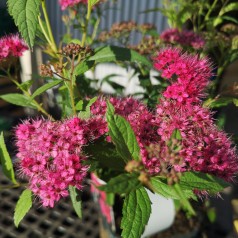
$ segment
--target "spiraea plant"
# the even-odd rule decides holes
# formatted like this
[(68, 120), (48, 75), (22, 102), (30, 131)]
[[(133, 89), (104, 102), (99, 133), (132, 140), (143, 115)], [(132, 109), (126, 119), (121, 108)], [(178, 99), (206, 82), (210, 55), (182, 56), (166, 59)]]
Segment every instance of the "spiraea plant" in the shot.
[[(87, 176), (92, 173), (107, 183), (96, 188), (108, 194), (119, 195), (123, 201), (121, 226), (122, 232), (121, 236), (125, 238), (140, 237), (149, 219), (151, 211), (151, 202), (146, 189), (168, 198), (179, 200), (189, 216), (193, 216), (197, 214), (190, 203), (190, 199), (196, 200), (198, 196), (217, 195), (234, 180), (238, 170), (238, 159), (235, 148), (229, 137), (215, 125), (212, 112), (203, 103), (212, 73), (212, 67), (209, 60), (174, 47), (163, 48), (157, 52), (151, 52), (150, 59), (129, 48), (107, 45), (93, 49), (87, 28), (91, 15), (103, 2), (97, 0), (79, 1), (60, 1), (62, 8), (67, 8), (85, 10), (84, 23), (81, 39), (71, 41), (58, 46), (55, 43), (48, 18), (45, 0), (8, 0), (9, 11), (13, 17), (23, 38), (28, 46), (18, 46), (18, 40), (13, 43), (18, 52), (34, 46), (37, 31), (41, 29), (46, 52), (52, 57), (50, 61), (41, 66), (41, 73), (46, 79), (45, 84), (30, 93), (31, 81), (17, 85), (24, 94), (0, 95), (3, 99), (21, 106), (37, 109), (43, 117), (30, 118), (22, 122), (14, 129), (17, 149), (15, 166), (17, 176), (25, 178), (28, 182), (24, 185), (16, 179), (12, 163), (4, 142), (3, 133), (0, 138), (0, 148), (1, 164), (4, 174), (12, 181), (12, 187), (26, 186), (16, 205), (14, 220), (17, 226), (31, 207), (33, 200), (53, 210), (55, 205), (60, 199), (70, 196), (77, 214), (81, 215), (79, 196), (84, 190), (84, 182)], [(90, 91), (84, 90), (84, 73), (102, 62), (130, 63), (141, 69), (141, 73), (153, 69), (159, 72), (166, 84), (163, 89), (157, 92), (157, 99), (153, 106), (133, 97), (115, 97), (111, 95), (103, 95), (95, 90)], [(58, 103), (62, 110), (61, 119), (57, 120), (36, 101), (35, 97), (58, 85), (60, 95)], [(5, 60), (9, 55), (18, 56), (11, 52), (0, 59)], [(29, 11), (33, 14), (24, 14)]]

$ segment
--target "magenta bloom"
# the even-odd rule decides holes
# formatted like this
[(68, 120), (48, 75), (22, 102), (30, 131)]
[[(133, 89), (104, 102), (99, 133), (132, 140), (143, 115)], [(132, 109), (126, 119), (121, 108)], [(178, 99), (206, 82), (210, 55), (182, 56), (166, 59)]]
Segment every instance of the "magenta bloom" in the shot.
[(166, 43), (176, 44), (175, 43), (182, 45), (183, 46), (193, 47), (193, 48), (198, 50), (203, 48), (205, 44), (205, 40), (199, 35), (191, 31), (186, 30), (180, 31), (178, 29), (174, 28), (172, 29), (168, 29), (161, 33), (160, 38)]
[(59, 4), (60, 4), (62, 10), (64, 10), (69, 7), (72, 7), (80, 3), (85, 4), (89, 3), (88, 2), (88, 0), (59, 0)]
[[(205, 59), (199, 59), (198, 56), (184, 54), (179, 50), (175, 48), (168, 48), (159, 52), (155, 60), (154, 67), (160, 71), (162, 76), (170, 80), (171, 84), (164, 92), (159, 104), (157, 105), (156, 112), (154, 119), (157, 128), (158, 140), (156, 144), (158, 152), (149, 154), (149, 150), (144, 147), (141, 151), (142, 155), (142, 159), (149, 172), (156, 174), (160, 170), (159, 166), (162, 165), (172, 166), (177, 172), (192, 171), (198, 171), (212, 174), (226, 180), (231, 181), (238, 170), (238, 159), (231, 142), (225, 133), (217, 128), (212, 117), (212, 113), (207, 109), (202, 107), (202, 102), (200, 98), (204, 96), (204, 92), (211, 76), (211, 71), (209, 62)], [(172, 134), (175, 129), (180, 131), (182, 138), (181, 147), (179, 151), (171, 151), (166, 142), (170, 140)]]
[(85, 121), (81, 120), (78, 118), (74, 118), (61, 122), (53, 122), (46, 120), (34, 120), (26, 121), (18, 126), (16, 130), (16, 134), (18, 151), (17, 157), (21, 160), (19, 164), (21, 173), (29, 179), (29, 187), (41, 200), (44, 206), (48, 206), (53, 207), (55, 202), (59, 200), (62, 197), (68, 196), (68, 189), (69, 185), (75, 186), (79, 189), (82, 189), (82, 184), (88, 169), (89, 168), (82, 163), (86, 158), (81, 154), (82, 146), (87, 144), (91, 140), (99, 138), (101, 135), (105, 134), (107, 129), (105, 122), (101, 122), (101, 118), (95, 118)]
[[(120, 115), (124, 117), (130, 124), (135, 133), (138, 142), (144, 145), (149, 145), (157, 140), (156, 131), (154, 128), (155, 126), (153, 113), (149, 111), (146, 105), (131, 97), (127, 98), (115, 98), (111, 97), (109, 100), (115, 108), (115, 112)], [(106, 99), (100, 98), (91, 106), (91, 113), (94, 115), (101, 115), (105, 121), (106, 105)]]
[[(155, 112), (150, 112), (144, 104), (133, 98), (108, 98), (115, 108), (115, 112), (127, 119), (134, 131), (141, 150), (141, 158), (144, 165), (149, 174), (154, 175), (161, 173), (167, 168), (173, 167), (176, 172), (194, 171), (198, 171), (215, 175), (228, 181), (231, 181), (238, 170), (238, 159), (231, 142), (225, 133), (221, 131), (216, 127), (212, 117), (212, 113), (207, 109), (202, 107), (202, 102), (198, 97), (205, 88), (207, 81), (204, 85), (194, 88), (192, 94), (189, 87), (184, 87), (180, 97), (165, 97), (160, 100)], [(106, 104), (106, 100), (100, 97), (91, 107), (91, 113), (95, 115), (100, 116), (105, 120)], [(179, 130), (182, 137), (181, 148), (177, 151), (172, 151), (167, 142), (170, 140), (172, 134), (175, 129)], [(170, 52), (176, 57), (180, 56), (179, 51), (168, 49), (167, 53)], [(170, 88), (178, 88), (177, 82), (173, 82)], [(195, 93), (200, 89), (200, 93), (193, 99)], [(170, 58), (164, 59), (167, 62), (173, 62)], [(166, 50), (161, 52), (166, 56)], [(200, 76), (197, 72), (197, 80)], [(187, 54), (183, 59), (186, 61)], [(175, 73), (180, 71), (179, 67)], [(194, 81), (189, 83), (195, 85)], [(199, 61), (197, 63), (199, 68)]]
[[(187, 171), (198, 171), (215, 175), (226, 180), (231, 181), (238, 170), (238, 159), (235, 150), (232, 146), (232, 142), (230, 141), (225, 133), (217, 128), (212, 118), (212, 113), (207, 109), (202, 107), (200, 103), (195, 104), (189, 102), (181, 103), (178, 101), (165, 98), (161, 99), (160, 103), (157, 107), (156, 120), (158, 127), (157, 133), (160, 137), (162, 142), (167, 142), (176, 128), (180, 131), (182, 138), (182, 147), (178, 154), (178, 157), (182, 158), (177, 165), (174, 165), (175, 170), (180, 172)], [(162, 159), (168, 159), (168, 155), (167, 158), (162, 156)], [(162, 153), (164, 149), (161, 149), (160, 153)]]
[(25, 43), (19, 36), (20, 35), (8, 35), (10, 36), (2, 37), (0, 40), (0, 61), (1, 61), (11, 56), (16, 57), (22, 56), (23, 52), (28, 49), (27, 45)]
[(161, 71), (161, 76), (168, 79), (172, 83), (167, 88), (163, 94), (163, 96), (167, 98), (174, 99), (180, 102), (189, 101), (193, 102), (201, 100), (198, 98), (205, 97), (205, 89), (209, 83), (209, 80), (212, 74), (210, 64), (206, 58), (200, 60), (199, 56), (186, 54), (181, 52), (181, 50), (174, 48), (166, 48), (158, 53), (158, 55), (154, 59), (154, 67), (159, 71)]

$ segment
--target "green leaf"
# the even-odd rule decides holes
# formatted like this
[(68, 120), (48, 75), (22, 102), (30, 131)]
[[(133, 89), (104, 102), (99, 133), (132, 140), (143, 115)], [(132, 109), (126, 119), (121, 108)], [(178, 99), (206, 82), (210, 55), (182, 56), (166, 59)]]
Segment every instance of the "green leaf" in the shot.
[(88, 3), (90, 7), (92, 7), (97, 4), (100, 0), (88, 0)]
[(136, 51), (128, 49), (129, 48), (124, 48), (116, 46), (105, 46), (95, 49), (95, 54), (88, 59), (90, 61), (95, 61), (96, 63), (107, 62), (125, 61), (134, 62), (140, 63), (145, 65), (151, 68), (152, 67), (152, 63), (145, 57), (136, 52)]
[(106, 202), (109, 206), (113, 206), (115, 201), (115, 195), (112, 193), (106, 193)]
[(84, 104), (83, 100), (81, 100), (75, 105), (75, 109), (78, 111), (84, 110), (83, 109), (83, 102)]
[(186, 7), (184, 8), (178, 13), (177, 18), (179, 21), (181, 26), (190, 19), (191, 19), (192, 13), (191, 9), (190, 11), (190, 7), (189, 5), (186, 9)]
[(187, 213), (188, 216), (192, 216), (196, 215), (196, 213), (191, 204), (189, 200), (186, 196), (186, 195), (182, 189), (181, 189), (180, 185), (176, 183), (177, 184), (174, 184), (175, 191), (176, 191), (179, 197), (179, 200), (184, 209)]
[[(155, 192), (165, 197), (165, 198), (180, 199), (180, 197), (176, 191), (174, 187), (174, 185), (168, 185), (167, 183), (167, 179), (159, 177), (152, 177), (151, 179), (151, 183), (153, 187), (154, 191)], [(196, 196), (195, 195), (191, 189), (183, 189), (184, 196), (187, 198), (191, 198), (195, 200), (197, 200)]]
[(17, 228), (20, 222), (26, 214), (30, 209), (32, 205), (32, 194), (31, 190), (27, 189), (23, 191), (16, 205), (15, 211), (14, 214), (14, 223)]
[(172, 134), (171, 137), (173, 139), (182, 140), (182, 137), (180, 131), (177, 129), (175, 129)]
[(220, 98), (211, 100), (211, 103), (209, 105), (210, 108), (217, 108), (226, 106), (231, 103), (233, 102), (233, 98), (231, 97), (224, 97)]
[(228, 16), (223, 16), (222, 19), (225, 20), (232, 22), (236, 24), (238, 24), (238, 19), (234, 17)]
[(90, 99), (88, 103), (87, 104), (85, 111), (81, 111), (78, 116), (82, 119), (88, 119), (90, 116), (90, 108), (93, 103), (97, 100), (97, 97), (93, 97), (95, 98)]
[(80, 62), (75, 68), (74, 73), (76, 76), (84, 74), (86, 72), (91, 69), (94, 65), (94, 61), (82, 61), (84, 62)]
[(75, 211), (79, 218), (82, 218), (82, 202), (77, 190), (75, 187), (70, 185), (69, 188), (70, 195), (73, 206)]
[(20, 32), (22, 36), (28, 45), (32, 48), (34, 44), (37, 29), (38, 19), (38, 15), (40, 14), (40, 10), (39, 7), (41, 3), (41, 0), (8, 0), (8, 9), (10, 14), (13, 18), (16, 25), (17, 25)]
[(2, 169), (5, 176), (10, 179), (12, 183), (17, 184), (15, 177), (12, 161), (6, 147), (4, 139), (3, 132), (2, 132), (0, 136), (0, 164), (2, 165)]
[(123, 117), (114, 114), (114, 109), (112, 105), (108, 102), (107, 105), (107, 111), (106, 116), (108, 124), (109, 132), (110, 137), (111, 136), (112, 140), (115, 144), (117, 150), (125, 162), (127, 162), (130, 160), (139, 160), (140, 158), (140, 149), (136, 139), (136, 137), (129, 123)]
[(167, 181), (162, 181), (162, 179), (158, 177), (152, 177), (151, 179), (151, 183), (155, 192), (165, 197), (166, 198), (179, 199), (179, 195), (178, 197), (177, 193), (172, 185), (169, 185), (165, 182)]
[(136, 238), (141, 237), (148, 222), (150, 216), (151, 210), (151, 203), (148, 195), (144, 187), (142, 187), (138, 189), (134, 191), (133, 191), (126, 196), (123, 205), (123, 209), (122, 211), (123, 215), (121, 223), (122, 233), (122, 237), (125, 238)]
[(126, 174), (121, 174), (109, 180), (106, 185), (101, 185), (103, 186), (98, 187), (99, 189), (105, 191), (109, 193), (116, 193), (121, 194), (128, 193), (138, 188), (141, 184), (139, 180), (138, 181), (138, 176), (137, 174), (133, 174), (125, 173)]
[(238, 10), (238, 2), (234, 2), (229, 4), (228, 5), (221, 9), (220, 14), (219, 12), (219, 16), (220, 16), (228, 12)]
[(234, 105), (238, 107), (238, 99), (233, 99), (233, 101)]
[(229, 186), (230, 186), (230, 184), (221, 179), (216, 177), (212, 175), (199, 172), (184, 172), (181, 177), (180, 180), (179, 184), (182, 190), (185, 189), (185, 190), (188, 189), (194, 190), (195, 189), (208, 191), (210, 193), (215, 194), (222, 191), (225, 188)]
[(28, 91), (32, 85), (34, 81), (35, 80), (30, 79), (32, 80), (28, 80), (22, 83), (21, 83), (19, 88), (24, 89), (22, 90)]
[(222, 17), (218, 17), (216, 18), (215, 18), (213, 22), (213, 26), (215, 27), (222, 23), (223, 22), (223, 18)]
[[(89, 160), (89, 165), (94, 162), (96, 162), (98, 168), (102, 168), (108, 171), (110, 169), (116, 171), (124, 171), (124, 169), (126, 165), (117, 152), (114, 145), (112, 143), (108, 143), (103, 140), (97, 140), (97, 143), (93, 144), (90, 144), (84, 148), (85, 153), (90, 156), (87, 160), (88, 162)], [(90, 160), (92, 158), (94, 161)]]
[(2, 95), (0, 97), (1, 98), (6, 101), (15, 105), (21, 106), (23, 107), (27, 107), (35, 109), (37, 109), (37, 108), (30, 100), (30, 98), (24, 95), (16, 93), (12, 93), (8, 94)]
[(63, 82), (63, 80), (61, 79), (57, 79), (59, 80), (55, 80), (49, 83), (45, 84), (39, 88), (31, 95), (31, 99), (33, 99), (37, 96), (38, 96), (49, 89), (54, 87), (55, 86), (56, 86)]

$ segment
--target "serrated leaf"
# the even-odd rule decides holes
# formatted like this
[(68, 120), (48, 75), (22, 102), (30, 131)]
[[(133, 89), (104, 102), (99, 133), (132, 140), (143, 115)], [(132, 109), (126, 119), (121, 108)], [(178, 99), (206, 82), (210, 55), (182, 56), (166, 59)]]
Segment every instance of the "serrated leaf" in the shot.
[(169, 185), (161, 180), (160, 178), (156, 177), (152, 177), (151, 179), (151, 183), (153, 188), (155, 192), (165, 197), (166, 198), (179, 199), (179, 197), (174, 189), (175, 188), (171, 185)]
[(151, 203), (148, 195), (144, 187), (142, 187), (138, 189), (134, 191), (133, 191), (126, 196), (123, 204), (123, 208), (122, 213), (123, 215), (121, 223), (122, 232), (121, 236), (124, 238), (136, 238), (141, 237), (148, 222), (151, 212)]
[(179, 184), (182, 190), (183, 189), (190, 189), (194, 190), (195, 189), (208, 191), (210, 193), (215, 194), (222, 191), (225, 188), (229, 186), (230, 186), (230, 184), (221, 179), (209, 174), (198, 172), (184, 172), (181, 177), (180, 180)]
[(27, 107), (35, 109), (37, 109), (37, 108), (31, 101), (30, 103), (30, 98), (24, 95), (16, 93), (12, 93), (8, 94), (2, 95), (0, 97), (1, 98), (6, 101), (13, 104), (18, 106)]
[(13, 17), (14, 21), (18, 28), (22, 36), (26, 42), (31, 48), (33, 47), (37, 29), (38, 20), (38, 16), (40, 12), (39, 5), (40, 7), (41, 1), (42, 0), (8, 0), (8, 9), (11, 16)]
[(126, 174), (121, 174), (109, 180), (106, 185), (103, 185), (98, 188), (109, 193), (113, 193), (124, 194), (128, 193), (138, 188), (141, 184), (139, 180), (138, 179), (138, 175), (136, 174), (132, 174), (124, 173)]
[(14, 223), (17, 228), (20, 222), (24, 217), (26, 214), (30, 209), (32, 205), (32, 194), (31, 190), (27, 189), (23, 191), (16, 205), (16, 207), (14, 213)]
[(126, 163), (130, 160), (139, 160), (140, 158), (140, 149), (133, 130), (132, 129), (129, 123), (123, 117), (114, 114), (114, 109), (112, 105), (108, 102), (107, 105), (107, 111), (106, 116), (108, 124), (109, 132), (110, 137), (111, 136), (112, 140), (114, 143), (118, 152)]
[(94, 61), (84, 61), (80, 63), (75, 67), (74, 73), (76, 76), (84, 74), (86, 72), (91, 69), (94, 65)]
[(31, 99), (33, 99), (37, 96), (38, 96), (46, 91), (51, 88), (53, 88), (53, 87), (58, 85), (64, 81), (61, 79), (57, 79), (59, 80), (55, 80), (49, 83), (45, 84), (39, 88), (31, 95)]
[[(177, 193), (173, 185), (168, 185), (166, 179), (163, 179), (159, 177), (152, 177), (151, 179), (151, 183), (154, 190), (154, 192), (155, 192), (165, 197), (165, 198), (180, 199), (180, 197)], [(187, 198), (191, 198), (195, 200), (197, 200), (196, 196), (195, 195), (191, 189), (184, 189), (183, 192), (185, 197)]]
[(15, 184), (17, 183), (15, 177), (12, 161), (6, 147), (6, 145), (4, 140), (3, 131), (0, 136), (0, 164), (1, 164), (4, 175), (11, 180), (11, 182)]
[(69, 188), (70, 195), (73, 206), (75, 211), (79, 218), (82, 218), (82, 202), (80, 197), (78, 193), (76, 188), (75, 187), (70, 185)]
[(95, 54), (88, 59), (90, 61), (95, 61), (96, 63), (107, 62), (125, 61), (134, 62), (140, 63), (145, 65), (151, 68), (152, 67), (152, 63), (145, 57), (136, 52), (136, 51), (128, 49), (129, 48), (124, 48), (116, 46), (104, 46), (95, 49)]

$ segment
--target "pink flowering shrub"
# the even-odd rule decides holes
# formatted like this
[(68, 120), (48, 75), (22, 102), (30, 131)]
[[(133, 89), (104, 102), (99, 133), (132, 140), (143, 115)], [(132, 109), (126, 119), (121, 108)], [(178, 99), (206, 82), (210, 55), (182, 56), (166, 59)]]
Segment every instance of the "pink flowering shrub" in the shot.
[(59, 0), (59, 4), (60, 4), (62, 10), (64, 10), (69, 7), (72, 7), (80, 3), (85, 4), (87, 4), (88, 1), (86, 0)]
[(164, 97), (174, 99), (180, 102), (188, 101), (192, 102), (201, 100), (199, 98), (205, 97), (205, 90), (209, 83), (209, 80), (212, 75), (211, 70), (210, 64), (206, 58), (201, 59), (196, 54), (195, 56), (182, 53), (180, 49), (169, 48), (164, 50), (163, 50), (155, 57), (155, 61), (154, 66), (157, 70), (161, 71), (161, 76), (169, 80), (172, 83), (167, 88), (163, 94)]
[(12, 56), (15, 57), (17, 57), (22, 56), (23, 52), (28, 49), (28, 47), (23, 40), (17, 34), (15, 35), (11, 35), (4, 37), (3, 36), (0, 40), (0, 62)]
[[(208, 173), (231, 182), (238, 170), (238, 160), (231, 142), (225, 133), (216, 127), (210, 111), (202, 106), (201, 98), (204, 97), (204, 92), (211, 76), (210, 63), (205, 59), (200, 59), (196, 56), (184, 54), (178, 49), (169, 48), (161, 50), (154, 59), (154, 67), (161, 72), (161, 75), (169, 80), (171, 84), (164, 92), (155, 110), (149, 110), (146, 105), (131, 97), (125, 98), (107, 98), (113, 106), (116, 114), (121, 116), (128, 121), (134, 133), (139, 146), (142, 165), (142, 170), (149, 176), (163, 175), (170, 179), (178, 173), (193, 171)], [(53, 207), (55, 202), (68, 195), (67, 189), (70, 185), (82, 190), (84, 180), (89, 166), (84, 164), (90, 154), (85, 155), (84, 150), (87, 146), (93, 146), (102, 135), (110, 145), (112, 141), (107, 124), (106, 114), (107, 110), (107, 99), (100, 97), (90, 106), (91, 119), (80, 119), (76, 117), (68, 120), (53, 122), (41, 119), (26, 121), (18, 126), (16, 130), (19, 164), (21, 173), (29, 178), (29, 187), (42, 201), (43, 205)], [(171, 139), (175, 130), (178, 130), (181, 136), (181, 140)]]
[[(109, 223), (113, 223), (112, 206), (117, 205), (117, 194), (122, 198), (122, 206), (119, 212), (122, 216), (120, 225), (122, 238), (141, 237), (152, 213), (151, 199), (148, 194), (148, 190), (170, 199), (178, 200), (182, 207), (189, 216), (197, 215), (189, 201), (200, 195), (217, 195), (233, 181), (238, 171), (238, 160), (235, 148), (226, 134), (215, 125), (213, 114), (209, 109), (211, 97), (204, 103), (208, 91), (209, 79), (213, 76), (210, 61), (201, 57), (210, 45), (202, 37), (191, 31), (172, 29), (162, 32), (160, 39), (151, 24), (145, 24), (138, 30), (144, 40), (136, 47), (124, 47), (108, 45), (98, 46), (100, 22), (104, 18), (107, 8), (112, 6), (97, 7), (105, 0), (57, 0), (62, 10), (69, 9), (62, 18), (66, 32), (58, 44), (54, 36), (47, 11), (46, 0), (36, 1), (32, 4), (15, 4), (15, 0), (7, 0), (8, 9), (27, 45), (16, 34), (0, 39), (0, 62), (9, 57), (19, 57), (27, 48), (34, 49), (36, 41), (44, 53), (48, 55), (49, 62), (39, 66), (43, 84), (37, 88), (31, 86), (34, 80), (19, 82), (17, 70), (12, 70), (8, 64), (3, 64), (1, 71), (22, 92), (3, 94), (0, 98), (10, 103), (35, 110), (45, 117), (25, 120), (15, 128), (17, 159), (14, 167), (7, 151), (2, 132), (0, 136), (1, 166), (4, 174), (12, 183), (9, 187), (26, 187), (18, 200), (14, 214), (14, 222), (17, 226), (32, 205), (33, 197), (37, 198), (42, 206), (53, 208), (58, 201), (70, 195), (75, 212), (80, 216), (81, 203), (80, 196), (88, 182), (89, 176), (98, 178), (106, 183), (95, 183), (94, 191), (98, 192), (101, 209)], [(122, 97), (125, 87), (111, 79), (117, 75), (112, 74), (100, 80), (91, 80), (86, 72), (95, 70), (99, 63), (114, 62), (120, 66), (133, 68), (133, 77), (137, 75), (144, 92), (136, 93), (142, 100), (131, 97)], [(135, 29), (136, 23), (130, 22), (127, 24), (114, 24), (116, 33)], [(102, 83), (107, 83), (115, 89), (115, 96), (103, 96)], [(162, 49), (160, 43), (197, 52), (201, 55), (192, 55), (174, 47), (166, 48), (155, 54), (156, 49)], [(234, 58), (232, 54), (227, 61), (218, 60), (221, 64), (217, 71), (219, 75)], [(49, 90), (58, 94), (46, 106), (44, 94)], [(184, 23), (179, 14), (168, 14), (179, 21), (178, 29), (182, 29)], [(20, 176), (29, 182), (23, 184), (15, 177), (15, 167)], [(151, 83), (151, 70), (153, 66), (159, 73)], [(127, 33), (121, 40), (122, 45), (127, 45), (130, 40)], [(22, 14), (23, 10), (36, 17), (29, 18), (28, 14)], [(56, 110), (50, 110), (53, 102)], [(197, 31), (204, 30), (198, 26)], [(153, 57), (147, 57), (153, 53)]]
[(205, 41), (201, 36), (197, 34), (192, 31), (186, 30), (179, 31), (178, 29), (174, 28), (170, 29), (168, 29), (161, 33), (160, 38), (160, 39), (166, 43), (175, 44), (179, 44), (182, 46), (192, 47), (193, 48), (197, 50), (202, 49), (205, 45)]
[(107, 129), (105, 123), (95, 117), (86, 121), (75, 118), (69, 119), (62, 122), (52, 122), (47, 120), (39, 119), (34, 121), (32, 120), (25, 121), (16, 128), (16, 133), (18, 152), (17, 156), (19, 159), (19, 169), (20, 173), (29, 179), (29, 188), (41, 199), (43, 206), (48, 206), (53, 207), (55, 202), (59, 200), (62, 197), (68, 196), (68, 191), (69, 185), (74, 186), (79, 189), (82, 189), (84, 179), (88, 170), (88, 166), (83, 165), (83, 161), (87, 158), (82, 153), (82, 147), (89, 143), (89, 140), (95, 140), (105, 133)]

